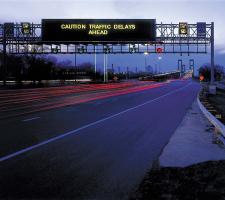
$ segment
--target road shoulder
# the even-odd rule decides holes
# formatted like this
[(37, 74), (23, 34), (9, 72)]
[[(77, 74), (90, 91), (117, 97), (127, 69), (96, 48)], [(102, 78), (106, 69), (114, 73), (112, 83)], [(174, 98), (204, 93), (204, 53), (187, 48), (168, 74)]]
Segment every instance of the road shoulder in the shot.
[(159, 158), (160, 166), (165, 167), (183, 167), (198, 163), (207, 161), (212, 160), (221, 160), (225, 159), (225, 149), (218, 145), (214, 143), (214, 139), (213, 128), (208, 120), (205, 118), (197, 104), (197, 101), (195, 100), (190, 110), (188, 111), (179, 127), (177, 129), (174, 134), (171, 138), (168, 144), (167, 144)]
[(197, 100), (196, 99), (188, 111), (183, 120), (171, 138), (169, 142), (165, 147), (159, 158), (159, 165), (154, 166), (146, 175), (136, 191), (130, 196), (130, 200), (143, 200), (147, 199), (151, 200), (172, 199), (182, 200), (185, 199), (194, 199), (198, 200), (209, 199), (218, 199), (225, 200), (225, 175), (224, 171), (225, 163), (225, 147), (216, 143), (215, 144), (214, 129), (208, 120), (205, 118), (197, 104)]

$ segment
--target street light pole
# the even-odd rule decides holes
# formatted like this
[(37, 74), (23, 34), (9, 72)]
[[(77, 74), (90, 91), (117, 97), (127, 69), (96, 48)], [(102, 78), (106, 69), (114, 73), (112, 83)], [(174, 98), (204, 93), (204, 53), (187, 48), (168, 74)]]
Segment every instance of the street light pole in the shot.
[(95, 53), (94, 57), (95, 71), (95, 75), (96, 77), (97, 67), (97, 57), (96, 50), (96, 46), (94, 46), (94, 49)]
[(145, 72), (147, 72), (147, 60), (146, 56), (148, 55), (148, 52), (144, 52), (145, 60)]
[(75, 44), (75, 55), (74, 53), (75, 57), (74, 55), (74, 60), (75, 74), (75, 83), (77, 83), (77, 58), (76, 51), (77, 49)]
[(147, 64), (146, 55), (145, 58), (145, 70), (147, 73)]
[(108, 55), (106, 53), (106, 82), (108, 82)]
[(161, 61), (162, 57), (160, 56), (158, 57), (159, 63), (159, 73), (161, 73)]
[(105, 52), (103, 55), (103, 81), (105, 84)]

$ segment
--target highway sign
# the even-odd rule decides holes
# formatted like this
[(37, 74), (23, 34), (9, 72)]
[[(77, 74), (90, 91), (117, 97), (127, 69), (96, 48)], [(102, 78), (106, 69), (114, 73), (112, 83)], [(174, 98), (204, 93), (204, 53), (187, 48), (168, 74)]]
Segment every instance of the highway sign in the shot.
[(14, 37), (14, 23), (4, 23), (4, 32), (6, 37)]
[(198, 22), (197, 25), (197, 37), (200, 38), (205, 38), (206, 36), (206, 23), (204, 22)]
[(156, 19), (42, 19), (42, 41), (48, 41), (61, 42), (59, 41), (68, 42), (104, 42), (113, 42), (144, 41), (142, 42), (155, 41), (156, 39)]

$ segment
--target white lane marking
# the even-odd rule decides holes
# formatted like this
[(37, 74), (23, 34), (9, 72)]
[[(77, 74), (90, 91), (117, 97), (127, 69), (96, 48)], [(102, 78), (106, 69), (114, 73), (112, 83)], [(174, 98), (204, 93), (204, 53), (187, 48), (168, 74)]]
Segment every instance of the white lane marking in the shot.
[(41, 118), (39, 117), (33, 117), (35, 118), (31, 118), (23, 120), (21, 121), (25, 122), (32, 121), (33, 120)]
[(148, 101), (144, 103), (140, 104), (136, 106), (125, 110), (118, 113), (102, 119), (88, 124), (76, 129), (60, 135), (49, 139), (40, 143), (37, 144), (23, 149), (15, 152), (11, 154), (4, 156), (0, 158), (0, 162), (5, 161), (9, 159), (17, 156), (30, 151), (37, 148), (55, 141), (63, 138), (70, 135), (74, 134), (78, 134), (78, 132), (85, 129), (98, 124), (107, 120), (110, 119), (114, 118), (122, 114), (126, 113), (130, 111), (141, 107), (147, 104), (154, 102), (163, 98), (170, 95), (175, 93), (186, 88), (192, 84), (193, 83), (188, 83), (187, 85), (183, 87), (173, 91), (167, 93), (154, 99)]

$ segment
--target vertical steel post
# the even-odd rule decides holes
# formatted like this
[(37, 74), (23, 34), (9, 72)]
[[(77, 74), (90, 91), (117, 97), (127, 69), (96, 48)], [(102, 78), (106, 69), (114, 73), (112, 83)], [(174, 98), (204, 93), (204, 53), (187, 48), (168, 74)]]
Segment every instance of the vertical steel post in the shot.
[(114, 74), (114, 65), (112, 63), (112, 74)]
[(77, 49), (75, 44), (75, 52), (74, 56), (75, 54), (74, 59), (74, 63), (75, 71), (74, 69), (75, 73), (75, 85), (77, 82), (77, 58), (76, 51)]
[(106, 72), (105, 71), (106, 69), (105, 64), (106, 66), (105, 61), (105, 54), (104, 52), (104, 58), (103, 56), (104, 60), (103, 72), (104, 82), (106, 82), (106, 75), (105, 77)]
[(108, 82), (108, 54), (106, 54), (106, 62), (104, 63), (106, 63), (105, 67), (106, 77), (106, 82)]
[(189, 69), (192, 70), (192, 77), (194, 77), (195, 71), (194, 73), (195, 69), (194, 64), (194, 59), (190, 59), (189, 62)]
[(7, 71), (6, 60), (6, 31), (5, 29), (6, 27), (4, 23), (3, 28), (3, 85), (6, 86)]
[(96, 50), (96, 46), (94, 46), (94, 53), (95, 51), (94, 59), (95, 71), (95, 75), (96, 77), (97, 67), (97, 59)]
[(214, 22), (212, 22), (211, 25), (211, 39), (210, 37), (211, 43), (211, 75), (210, 84), (213, 85), (214, 83), (214, 67), (215, 69), (214, 64)]
[(178, 71), (180, 71), (180, 78), (182, 74), (182, 66), (183, 64), (182, 59), (178, 59)]
[(147, 63), (146, 54), (145, 57), (145, 72), (147, 72)]

